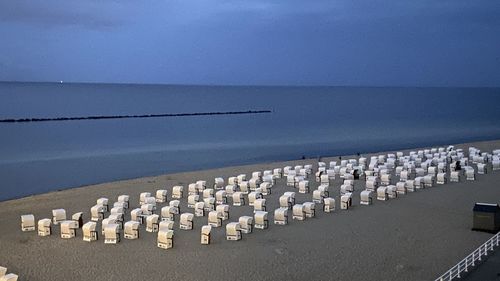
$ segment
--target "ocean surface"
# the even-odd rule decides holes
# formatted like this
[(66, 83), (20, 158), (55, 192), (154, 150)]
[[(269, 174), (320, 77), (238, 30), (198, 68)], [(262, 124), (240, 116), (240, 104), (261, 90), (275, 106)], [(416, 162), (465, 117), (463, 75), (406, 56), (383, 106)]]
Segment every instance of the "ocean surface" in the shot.
[(15, 118), (41, 118), (101, 115), (121, 115), (263, 110), (273, 110), (268, 114), (172, 117), (160, 118), (66, 121), (54, 122), (0, 123), (0, 201), (50, 191), (96, 183), (176, 172), (262, 162), (371, 152), (500, 138), (500, 88), (406, 88), (332, 87), (265, 87), (195, 86), (32, 83), (0, 83), (0, 119)]

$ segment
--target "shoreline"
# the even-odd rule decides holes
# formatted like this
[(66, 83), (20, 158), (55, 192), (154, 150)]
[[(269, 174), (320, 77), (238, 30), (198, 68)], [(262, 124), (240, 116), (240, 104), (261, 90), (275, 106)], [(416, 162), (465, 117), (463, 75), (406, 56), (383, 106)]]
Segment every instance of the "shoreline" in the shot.
[[(470, 231), (473, 202), (498, 202), (500, 194), (497, 184), (500, 179), (500, 172), (496, 171), (485, 175), (479, 175), (476, 181), (465, 181), (440, 185), (386, 201), (376, 201), (370, 206), (359, 206), (359, 192), (364, 189), (364, 180), (356, 181), (353, 207), (346, 211), (338, 210), (328, 215), (318, 209), (316, 218), (301, 221), (292, 221), (286, 226), (272, 225), (272, 213), (283, 190), (294, 190), (285, 186), (283, 179), (278, 182), (271, 195), (267, 196), (270, 225), (268, 230), (255, 230), (237, 242), (225, 241), (225, 227), (213, 229), (212, 245), (199, 245), (200, 227), (206, 223), (207, 217), (195, 218), (193, 231), (179, 230), (176, 221), (174, 249), (162, 250), (156, 247), (156, 233), (147, 233), (142, 225), (139, 240), (123, 240), (117, 245), (105, 245), (101, 236), (96, 243), (82, 242), (81, 230), (74, 239), (60, 239), (58, 227), (53, 227), (53, 235), (39, 238), (34, 232), (20, 232), (18, 216), (32, 212), (37, 220), (51, 215), (51, 209), (66, 208), (68, 215), (80, 211), (84, 212), (84, 222), (89, 220), (89, 211), (98, 197), (107, 197), (113, 203), (119, 194), (129, 194), (132, 208), (137, 205), (139, 192), (151, 191), (179, 184), (187, 185), (198, 180), (207, 180), (207, 186), (212, 183), (214, 177), (227, 177), (254, 171), (290, 165), (312, 164), (317, 166), (317, 159), (265, 163), (162, 175), (93, 185), (57, 191), (0, 202), (0, 264), (19, 274), (25, 280), (66, 280), (69, 271), (76, 280), (108, 279), (113, 280), (134, 280), (141, 278), (151, 280), (189, 280), (206, 279), (231, 280), (299, 280), (313, 277), (318, 280), (429, 280), (439, 276), (489, 238), (492, 234)], [(500, 140), (456, 144), (460, 148), (474, 146), (484, 151), (500, 148)], [(242, 215), (248, 215), (252, 210), (250, 206), (231, 207), (230, 223)], [(341, 182), (338, 178), (330, 184), (335, 193), (334, 197), (338, 200), (338, 190)], [(298, 202), (310, 201), (311, 194), (296, 194)], [(192, 212), (182, 201), (181, 212)], [(338, 160), (338, 156), (324, 157), (322, 161)], [(319, 184), (310, 177), (311, 190)], [(43, 259), (48, 256), (52, 257), (49, 264)], [(369, 154), (385, 154), (393, 150)], [(350, 154), (341, 157), (348, 160)]]

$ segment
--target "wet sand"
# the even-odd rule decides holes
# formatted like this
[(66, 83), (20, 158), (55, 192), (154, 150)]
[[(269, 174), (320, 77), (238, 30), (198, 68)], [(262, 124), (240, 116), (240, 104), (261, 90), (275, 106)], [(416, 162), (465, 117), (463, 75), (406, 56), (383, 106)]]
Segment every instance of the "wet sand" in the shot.
[[(212, 245), (200, 245), (200, 229), (207, 221), (207, 217), (194, 218), (195, 229), (190, 231), (180, 230), (176, 219), (173, 249), (165, 250), (156, 247), (156, 233), (147, 233), (143, 224), (140, 230), (140, 240), (123, 240), (118, 245), (105, 245), (101, 235), (96, 243), (83, 242), (81, 230), (77, 230), (77, 238), (61, 240), (58, 226), (53, 226), (53, 236), (39, 238), (35, 232), (20, 232), (20, 215), (32, 213), (36, 219), (51, 218), (51, 209), (64, 208), (69, 216), (80, 211), (84, 212), (84, 221), (89, 221), (90, 209), (99, 197), (109, 197), (111, 206), (119, 194), (130, 194), (131, 209), (138, 206), (139, 194), (146, 191), (153, 193), (158, 189), (167, 187), (170, 196), (171, 187), (178, 184), (187, 185), (198, 180), (207, 180), (207, 186), (211, 186), (215, 177), (227, 177), (245, 173), (249, 179), (252, 172), (291, 165), (312, 164), (317, 170), (317, 158), (294, 161), (243, 166), (174, 174), (108, 183), (32, 196), (0, 203), (0, 265), (7, 267), (9, 272), (19, 274), (21, 280), (164, 280), (418, 280), (430, 280), (437, 277), (488, 239), (491, 234), (470, 230), (472, 223), (472, 207), (475, 202), (500, 203), (500, 170), (477, 176), (477, 180), (437, 185), (384, 202), (375, 200), (372, 206), (359, 205), (359, 192), (364, 189), (364, 180), (356, 181), (353, 207), (347, 211), (339, 209), (339, 189), (342, 182), (338, 177), (331, 186), (337, 202), (337, 210), (329, 215), (317, 209), (316, 218), (299, 221), (290, 220), (287, 226), (273, 225), (273, 210), (278, 207), (278, 198), (286, 191), (298, 191), (291, 187), (287, 187), (285, 178), (278, 180), (270, 195), (266, 196), (270, 227), (266, 230), (254, 229), (252, 234), (243, 234), (242, 241), (225, 241), (225, 226), (227, 222), (236, 221), (241, 215), (252, 215), (253, 206), (230, 207), (230, 219), (220, 228), (212, 228)], [(485, 152), (500, 148), (500, 140), (457, 145), (465, 149), (473, 145)], [(297, 203), (311, 201), (312, 191), (319, 185), (310, 176), (311, 194), (297, 194)], [(194, 212), (187, 208), (186, 191), (181, 206), (181, 212)], [(339, 157), (323, 158), (326, 163)], [(158, 210), (167, 203), (158, 205)], [(127, 213), (125, 222), (131, 217)]]

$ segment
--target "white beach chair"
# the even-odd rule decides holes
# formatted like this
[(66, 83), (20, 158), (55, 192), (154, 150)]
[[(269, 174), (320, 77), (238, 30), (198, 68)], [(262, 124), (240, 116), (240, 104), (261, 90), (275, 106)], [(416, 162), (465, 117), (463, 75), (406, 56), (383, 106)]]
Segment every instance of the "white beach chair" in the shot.
[(342, 184), (340, 190), (340, 194), (343, 195), (347, 193), (352, 193), (354, 190), (353, 186), (349, 184)]
[(233, 206), (244, 206), (245, 204), (245, 200), (244, 196), (242, 192), (234, 192), (232, 196), (233, 204)]
[(391, 175), (389, 174), (385, 174), (381, 175), (381, 185), (386, 186), (390, 185), (391, 181)]
[(129, 221), (125, 223), (124, 228), (124, 238), (129, 239), (138, 239), (139, 237), (139, 231), (140, 223), (136, 221)]
[(216, 202), (218, 205), (223, 204), (227, 204), (227, 195), (225, 191), (223, 190), (220, 190), (215, 193)]
[(142, 210), (142, 215), (144, 216), (148, 216), (152, 214), (153, 214), (155, 208), (154, 205), (150, 204), (143, 204), (140, 209)]
[(400, 181), (406, 182), (405, 181), (409, 180), (409, 171), (407, 170), (402, 170), (400, 173)]
[(154, 214), (146, 217), (146, 231), (149, 232), (156, 232), (158, 231), (159, 223), (159, 215), (155, 214)]
[(329, 187), (330, 183), (330, 178), (328, 174), (324, 174), (320, 176), (320, 183), (323, 184), (328, 185)]
[(175, 214), (180, 214), (180, 201), (178, 200), (172, 200), (169, 202), (169, 206), (174, 208), (173, 210)]
[(203, 202), (197, 202), (195, 205), (194, 211), (194, 215), (197, 217), (201, 217), (205, 216), (205, 203)]
[(236, 241), (241, 240), (241, 227), (239, 223), (237, 222), (231, 222), (226, 225), (226, 239), (229, 240)]
[(305, 210), (304, 206), (301, 204), (294, 204), (292, 210), (292, 218), (295, 220), (305, 220), (306, 217)]
[(188, 186), (188, 196), (194, 195), (198, 195), (199, 194), (199, 190), (197, 184), (195, 183), (190, 183)]
[(47, 236), (51, 235), (51, 225), (52, 221), (49, 219), (45, 218), (38, 221), (38, 236)]
[(401, 195), (405, 195), (407, 193), (406, 182), (400, 182), (396, 183), (396, 190), (397, 194)]
[(194, 215), (191, 213), (182, 213), (180, 217), (180, 226), (179, 224), (180, 229), (185, 230), (192, 230), (193, 228), (193, 221)]
[(75, 237), (76, 233), (76, 229), (78, 229), (78, 223), (75, 221), (71, 220), (68, 220), (60, 222), (60, 232), (61, 238), (62, 238), (66, 239)]
[(315, 203), (313, 202), (305, 202), (303, 203), (304, 209), (304, 211), (307, 218), (311, 218), (315, 217)]
[(224, 179), (221, 177), (219, 177), (214, 179), (214, 184), (213, 188), (216, 190), (222, 190), (224, 188), (225, 184)]
[(363, 205), (371, 205), (373, 200), (373, 192), (369, 190), (363, 190), (365, 191), (361, 191), (360, 196), (360, 204)]
[(115, 244), (119, 242), (120, 242), (120, 226), (117, 224), (109, 224), (105, 227), (104, 232), (104, 239), (105, 237), (104, 243), (107, 244)]
[(210, 225), (214, 227), (220, 227), (222, 224), (222, 220), (217, 211), (212, 211), (208, 213), (208, 225)]
[(390, 199), (394, 199), (397, 198), (398, 194), (397, 191), (397, 187), (394, 185), (390, 185), (388, 186), (387, 187), (387, 192), (388, 196)]
[(262, 182), (260, 178), (251, 178), (248, 183), (249, 185), (250, 190), (254, 190), (257, 189)]
[(258, 229), (267, 229), (268, 227), (268, 212), (262, 211), (258, 211), (254, 213), (255, 223), (255, 228)]
[(257, 211), (266, 211), (266, 199), (262, 198), (258, 199), (257, 198), (254, 202), (254, 214)]
[(372, 180), (367, 180), (366, 183), (366, 190), (375, 191), (377, 188), (377, 182)]
[(460, 182), (460, 172), (458, 171), (452, 171), (454, 172), (450, 172), (450, 182)]
[(83, 212), (78, 212), (74, 214), (73, 214), (71, 219), (77, 223), (77, 228), (81, 228), (83, 225)]
[(94, 221), (98, 221), (103, 219), (104, 217), (105, 207), (102, 205), (96, 205), (92, 207), (91, 208), (91, 220)]
[(216, 206), (216, 210), (219, 216), (223, 221), (229, 219), (229, 206), (225, 204), (221, 204), (223, 205), (218, 205)]
[(203, 199), (207, 198), (214, 197), (214, 189), (208, 188), (204, 190), (203, 191), (202, 196), (203, 194)]
[(478, 174), (487, 174), (487, 168), (486, 164), (482, 163), (478, 163), (477, 166), (478, 170)]
[(382, 186), (377, 188), (377, 200), (385, 201), (388, 200), (388, 191), (386, 186)]
[(133, 209), (130, 214), (131, 216), (131, 220), (139, 222), (141, 224), (143, 224), (144, 223), (143, 218), (143, 213), (141, 208), (135, 208), (137, 209)]
[(228, 185), (225, 187), (226, 195), (228, 196), (232, 196), (236, 190), (237, 186), (235, 185)]
[(83, 240), (84, 241), (88, 242), (97, 241), (98, 239), (98, 234), (96, 229), (97, 227), (97, 223), (92, 221), (89, 221), (82, 226)]
[(425, 188), (424, 182), (424, 178), (422, 177), (415, 177), (414, 181), (414, 185), (416, 189), (421, 189)]
[(183, 198), (183, 193), (184, 187), (179, 185), (172, 187), (172, 198), (175, 199), (179, 199)]
[(66, 219), (66, 213), (65, 209), (54, 209), (53, 211), (52, 209), (53, 220), (53, 224), (56, 225), (60, 223), (61, 221), (65, 221)]
[(292, 209), (293, 204), (292, 206), (291, 200), (289, 195), (281, 195), (279, 199), (280, 206), (281, 208), (285, 208)]
[[(241, 192), (244, 194), (248, 194), (249, 190), (250, 192), (249, 182), (247, 181), (243, 181), (238, 184), (239, 190)], [(233, 194), (238, 188), (235, 186), (233, 186)]]
[(102, 197), (102, 198), (97, 199), (96, 201), (96, 205), (100, 205), (104, 206), (104, 212), (108, 212), (109, 210), (109, 199), (107, 198)]
[(161, 189), (159, 190), (157, 190), (156, 193), (155, 199), (157, 203), (163, 203), (167, 202), (167, 190)]
[(341, 208), (342, 210), (346, 210), (350, 208), (352, 204), (352, 193), (347, 193), (343, 195), (342, 195), (340, 199), (341, 199), (340, 204), (341, 204)]
[(109, 217), (102, 220), (101, 225), (101, 230), (103, 235), (105, 235), (105, 230), (108, 225), (115, 224), (121, 226), (118, 224), (118, 220), (117, 222), (116, 217), (110, 215)]
[(129, 200), (130, 196), (128, 195), (120, 195), (119, 197), (118, 195), (118, 200), (116, 201), (123, 203), (123, 207), (124, 209), (128, 209), (129, 207)]
[(36, 226), (35, 225), (35, 218), (33, 214), (28, 214), (26, 215), (22, 215), (21, 218), (21, 230), (24, 232), (31, 231), (35, 231)]
[(492, 170), (500, 170), (500, 160), (493, 160), (492, 163)]
[(255, 200), (263, 198), (263, 197), (262, 193), (254, 191), (248, 194), (248, 202), (249, 206), (254, 206), (254, 204)]
[(305, 180), (299, 182), (299, 193), (304, 193), (302, 194), (309, 193), (309, 181)]
[(259, 187), (261, 189), (262, 195), (268, 195), (272, 193), (272, 184), (271, 184), (268, 182), (264, 182), (260, 184)]
[(199, 195), (195, 194), (192, 194), (188, 196), (188, 202), (187, 207), (190, 208), (195, 208), (195, 205), (198, 201), (199, 203)]
[(280, 168), (277, 168), (273, 169), (273, 176), (276, 178), (282, 178), (283, 174), (283, 170)]
[(208, 197), (210, 198), (205, 198), (203, 202), (204, 202), (204, 208), (205, 212), (209, 212), (214, 210), (215, 208), (215, 202), (216, 202), (214, 197)]
[(158, 231), (157, 242), (157, 246), (160, 248), (164, 249), (168, 249), (173, 248), (174, 245), (173, 240), (174, 235), (174, 231), (170, 229), (161, 229)]
[(196, 183), (197, 188), (199, 192), (203, 192), (206, 189), (207, 183), (205, 180), (198, 180)]
[(430, 175), (425, 175), (423, 178), (423, 180), (425, 187), (432, 187), (434, 184), (434, 176), (429, 174)]
[(408, 180), (405, 182), (406, 190), (409, 192), (415, 192), (416, 190), (414, 183), (414, 180)]
[(253, 217), (249, 216), (242, 216), (239, 218), (239, 222), (241, 230), (242, 233), (247, 234), (252, 233), (253, 227)]
[(290, 202), (292, 205), (295, 204), (295, 194), (297, 193), (293, 192), (284, 192), (284, 195), (290, 196), (288, 198)]
[(465, 172), (466, 178), (466, 180), (470, 181), (474, 181), (475, 179), (475, 170), (472, 168), (466, 168)]
[(161, 221), (159, 224), (159, 230), (163, 229), (172, 230), (174, 229), (174, 226), (175, 222), (173, 221)]
[(203, 225), (201, 229), (201, 244), (203, 245), (207, 245), (211, 243), (211, 232), (212, 226), (210, 225)]
[(329, 213), (334, 211), (335, 209), (335, 199), (330, 197), (328, 197), (323, 199), (324, 204), (323, 206), (323, 210), (325, 213)]
[(447, 180), (446, 175), (446, 173), (438, 173), (437, 175), (437, 179), (436, 183), (439, 184), (446, 184)]
[(284, 225), (288, 224), (288, 208), (276, 208), (274, 212), (274, 224), (280, 225)]

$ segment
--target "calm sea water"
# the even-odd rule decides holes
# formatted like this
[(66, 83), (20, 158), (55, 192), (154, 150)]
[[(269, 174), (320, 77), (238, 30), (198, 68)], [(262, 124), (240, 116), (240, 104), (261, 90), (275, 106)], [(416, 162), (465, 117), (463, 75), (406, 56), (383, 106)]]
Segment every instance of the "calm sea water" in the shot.
[(30, 123), (0, 123), (0, 200), (13, 198), (60, 189), (108, 181), (183, 171), (259, 162), (366, 152), (500, 138), (500, 88), (364, 88), (342, 87), (237, 87), (83, 84), (18, 83), (0, 83), (0, 118), (48, 117), (102, 115), (121, 115), (250, 110), (273, 110), (272, 114), (104, 120)]

